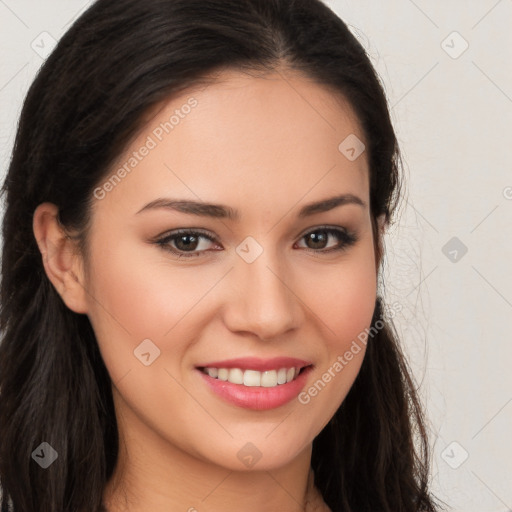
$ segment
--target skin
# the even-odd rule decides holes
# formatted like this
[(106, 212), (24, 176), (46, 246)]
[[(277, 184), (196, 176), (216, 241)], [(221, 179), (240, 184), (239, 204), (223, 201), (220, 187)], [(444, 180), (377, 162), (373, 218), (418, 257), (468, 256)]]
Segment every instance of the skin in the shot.
[[(266, 358), (289, 355), (311, 361), (314, 366), (304, 390), (313, 385), (371, 322), (377, 288), (377, 264), (371, 226), (367, 153), (350, 162), (337, 148), (350, 133), (365, 141), (354, 112), (342, 97), (302, 76), (285, 71), (259, 77), (225, 70), (214, 84), (181, 93), (152, 112), (146, 124), (112, 168), (112, 173), (143, 145), (152, 131), (193, 96), (198, 103), (119, 184), (93, 205), (88, 261), (80, 257), (56, 220), (57, 207), (45, 202), (34, 213), (34, 233), (42, 253), (46, 273), (70, 310), (88, 315), (112, 381), (121, 446), (119, 462), (103, 496), (110, 511), (219, 511), (304, 510), (313, 441), (343, 401), (358, 374), (365, 352), (364, 348), (306, 405), (296, 399), (273, 410), (253, 411), (224, 402), (205, 385), (194, 366), (205, 362), (247, 356)], [(144, 205), (162, 196), (224, 204), (241, 211), (240, 221), (203, 217), (162, 208), (136, 214)], [(155, 238), (178, 228), (198, 228), (215, 237), (213, 243), (204, 237), (192, 250), (203, 253), (199, 257), (179, 258), (153, 242)], [(325, 224), (355, 232), (359, 238), (354, 245), (328, 253), (322, 251), (340, 244), (334, 235), (318, 246), (303, 235)], [(355, 194), (365, 205), (348, 204), (301, 219), (296, 214), (305, 204), (345, 193)], [(161, 355), (147, 367), (134, 356), (134, 349), (146, 338), (158, 346)], [(250, 265), (235, 250), (250, 235), (264, 250)], [(261, 459), (249, 469), (236, 455), (249, 441), (261, 452)], [(176, 249), (179, 238), (167, 245)]]

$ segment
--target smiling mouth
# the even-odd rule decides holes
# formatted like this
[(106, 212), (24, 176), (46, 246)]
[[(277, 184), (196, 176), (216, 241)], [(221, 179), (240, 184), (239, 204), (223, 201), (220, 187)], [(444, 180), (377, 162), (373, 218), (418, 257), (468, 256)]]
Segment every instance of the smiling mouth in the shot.
[(301, 367), (284, 367), (277, 369), (264, 371), (260, 371), (248, 369), (244, 370), (240, 368), (224, 368), (206, 367), (198, 368), (204, 373), (215, 379), (232, 383), (248, 387), (265, 387), (270, 388), (286, 384), (294, 380), (305, 370), (312, 365)]

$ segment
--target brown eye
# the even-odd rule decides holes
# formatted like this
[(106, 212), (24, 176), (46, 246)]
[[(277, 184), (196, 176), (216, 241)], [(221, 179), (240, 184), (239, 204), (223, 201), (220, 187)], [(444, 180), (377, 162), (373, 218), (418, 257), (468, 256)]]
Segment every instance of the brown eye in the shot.
[[(203, 232), (192, 230), (181, 229), (170, 233), (155, 242), (158, 245), (163, 249), (180, 257), (191, 257), (200, 256), (208, 251), (209, 242), (213, 243), (217, 241), (215, 238)], [(306, 249), (320, 254), (343, 250), (354, 244), (358, 239), (354, 233), (350, 233), (344, 229), (328, 227), (320, 227), (305, 234), (300, 238), (306, 241)], [(339, 241), (333, 246), (328, 246), (331, 240)]]
[[(345, 249), (354, 244), (358, 240), (354, 233), (350, 233), (343, 229), (324, 227), (320, 227), (303, 235), (302, 237), (306, 242), (307, 248), (313, 251), (324, 252), (328, 252)], [(338, 239), (338, 244), (334, 246), (328, 247), (329, 239)]]
[(179, 250), (192, 251), (198, 247), (200, 237), (193, 235), (179, 235), (174, 238), (174, 244)]
[(201, 242), (202, 239), (211, 242), (215, 242), (214, 238), (201, 232), (186, 230), (179, 230), (169, 234), (157, 241), (156, 243), (164, 249), (181, 257), (183, 256), (188, 257), (199, 256), (208, 249), (208, 242)]

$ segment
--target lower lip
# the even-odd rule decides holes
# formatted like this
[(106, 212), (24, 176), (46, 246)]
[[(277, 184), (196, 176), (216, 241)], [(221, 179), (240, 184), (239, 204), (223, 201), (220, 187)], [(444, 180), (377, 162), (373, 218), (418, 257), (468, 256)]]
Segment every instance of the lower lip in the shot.
[(277, 408), (287, 403), (296, 398), (304, 386), (308, 375), (312, 368), (310, 365), (304, 369), (293, 381), (273, 387), (266, 387), (258, 386), (250, 387), (239, 384), (235, 384), (215, 378), (210, 377), (201, 370), (197, 370), (212, 391), (225, 400), (237, 406), (249, 409), (258, 410), (265, 410)]

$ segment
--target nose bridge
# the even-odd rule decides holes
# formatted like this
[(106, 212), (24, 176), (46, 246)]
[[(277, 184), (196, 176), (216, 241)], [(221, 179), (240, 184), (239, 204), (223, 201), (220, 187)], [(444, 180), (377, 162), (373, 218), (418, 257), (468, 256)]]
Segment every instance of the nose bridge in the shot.
[(234, 276), (238, 293), (235, 301), (231, 302), (230, 307), (229, 326), (232, 330), (253, 332), (263, 339), (269, 339), (287, 331), (297, 325), (299, 311), (296, 297), (292, 293), (293, 285), (290, 281), (291, 273), (286, 270), (286, 263), (276, 249), (270, 246), (270, 237), (267, 237), (264, 245), (249, 237), (237, 247), (237, 254)]

